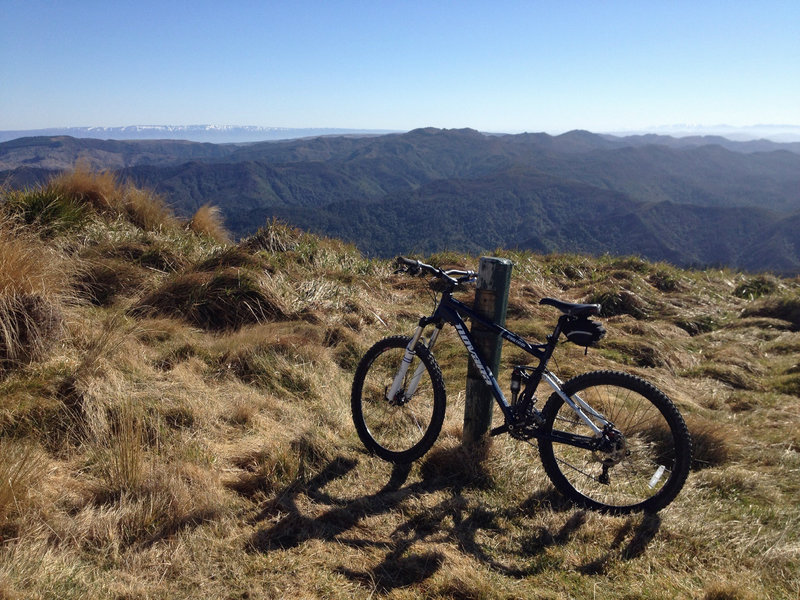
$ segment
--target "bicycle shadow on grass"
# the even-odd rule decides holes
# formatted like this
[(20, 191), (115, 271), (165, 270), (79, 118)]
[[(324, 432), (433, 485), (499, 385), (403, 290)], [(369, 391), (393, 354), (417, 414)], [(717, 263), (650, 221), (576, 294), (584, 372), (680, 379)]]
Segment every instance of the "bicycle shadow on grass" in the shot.
[[(491, 475), (481, 466), (483, 462), (461, 447), (431, 450), (419, 469), (420, 479), (407, 484), (411, 466), (395, 465), (387, 482), (376, 492), (352, 499), (337, 498), (324, 490), (329, 484), (347, 475), (357, 467), (358, 460), (342, 456), (333, 459), (309, 480), (292, 484), (272, 498), (252, 520), (253, 525), (277, 518), (277, 522), (254, 533), (249, 542), (249, 550), (265, 553), (297, 547), (310, 540), (332, 541), (355, 548), (368, 547), (386, 550), (386, 555), (378, 565), (362, 570), (339, 566), (336, 571), (352, 580), (384, 592), (418, 583), (430, 577), (441, 568), (445, 558), (440, 552), (419, 551), (427, 543), (453, 543), (462, 551), (505, 576), (520, 578), (535, 575), (548, 568), (559, 567), (547, 553), (549, 548), (568, 544), (586, 523), (589, 513), (577, 509), (553, 489), (537, 491), (520, 504), (512, 507), (488, 508), (475, 502), (464, 492), (493, 486)], [(659, 529), (661, 521), (657, 515), (647, 515), (638, 522), (633, 516), (623, 523), (609, 549), (597, 559), (576, 568), (585, 575), (601, 574), (616, 560), (630, 560), (643, 554)], [(538, 527), (522, 537), (517, 549), (508, 549), (499, 559), (479, 541), (482, 535), (502, 534), (506, 522), (523, 522), (543, 510), (555, 514), (576, 511), (559, 527)], [(363, 520), (400, 509), (408, 499), (442, 491), (448, 492), (436, 505), (404, 520), (390, 533), (369, 538), (353, 535)], [(301, 494), (316, 503), (333, 507), (315, 517), (305, 515), (297, 503)]]

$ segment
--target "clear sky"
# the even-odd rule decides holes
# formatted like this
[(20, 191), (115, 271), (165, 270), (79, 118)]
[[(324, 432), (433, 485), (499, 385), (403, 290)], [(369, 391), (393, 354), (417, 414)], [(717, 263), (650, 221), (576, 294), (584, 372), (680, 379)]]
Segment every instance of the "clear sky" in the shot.
[(168, 125), (211, 124), (408, 130), (419, 126), (470, 127), (485, 131), (617, 131), (680, 123), (713, 125), (800, 124), (800, 0), (631, 0), (476, 1), (414, 0), (317, 1), (171, 0), (0, 0), (0, 130), (76, 126)]

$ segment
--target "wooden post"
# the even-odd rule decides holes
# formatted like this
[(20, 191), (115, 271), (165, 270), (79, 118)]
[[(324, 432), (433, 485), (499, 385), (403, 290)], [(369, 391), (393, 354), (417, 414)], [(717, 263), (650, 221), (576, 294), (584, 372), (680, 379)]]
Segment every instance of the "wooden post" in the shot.
[[(505, 324), (512, 267), (512, 262), (507, 259), (491, 257), (481, 257), (479, 266), (477, 286), (474, 307), (476, 311), (501, 325)], [(466, 387), (466, 397), (462, 443), (466, 445), (479, 442), (490, 430), (494, 400), (491, 388), (485, 383), (471, 357), (468, 368)], [(499, 367), (502, 345), (502, 339), (478, 323), (472, 323), (471, 332), (476, 344), (476, 351), (492, 370), (495, 374)]]

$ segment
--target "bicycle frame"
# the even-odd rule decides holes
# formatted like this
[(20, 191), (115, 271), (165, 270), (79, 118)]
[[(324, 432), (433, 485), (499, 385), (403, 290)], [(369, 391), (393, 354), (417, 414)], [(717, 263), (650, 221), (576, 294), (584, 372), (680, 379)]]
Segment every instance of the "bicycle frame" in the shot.
[[(580, 398), (577, 394), (572, 398), (561, 390), (562, 381), (547, 369), (547, 365), (555, 349), (564, 318), (559, 318), (553, 333), (545, 344), (532, 344), (504, 327), (481, 315), (465, 304), (453, 298), (450, 291), (445, 291), (431, 316), (421, 318), (404, 354), (403, 360), (392, 384), (386, 394), (387, 401), (396, 398), (414, 355), (414, 350), (427, 326), (433, 324), (435, 328), (426, 345), (430, 351), (445, 323), (452, 325), (473, 361), (485, 384), (491, 388), (493, 396), (504, 416), (504, 424), (491, 430), (491, 436), (513, 430), (517, 416), (502, 391), (493, 372), (476, 348), (475, 341), (464, 320), (464, 316), (477, 323), (536, 358), (539, 362), (526, 384), (525, 395), (531, 397), (543, 378), (549, 385), (594, 433), (596, 437), (578, 436), (564, 432), (554, 431), (550, 434), (537, 433), (535, 437), (545, 437), (554, 441), (594, 450), (604, 432), (613, 426), (609, 421)], [(412, 398), (424, 370), (424, 365), (420, 364), (405, 391), (405, 399)], [(591, 419), (589, 414), (600, 422), (600, 427)]]

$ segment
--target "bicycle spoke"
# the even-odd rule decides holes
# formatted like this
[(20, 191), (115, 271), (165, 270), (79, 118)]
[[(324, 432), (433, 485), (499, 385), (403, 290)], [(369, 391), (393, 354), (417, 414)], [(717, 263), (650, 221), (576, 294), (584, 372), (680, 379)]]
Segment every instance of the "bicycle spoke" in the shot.
[[(609, 418), (613, 424), (613, 436), (594, 450), (587, 450), (565, 444), (540, 440), (540, 450), (546, 471), (558, 488), (568, 496), (591, 507), (623, 512), (650, 506), (660, 507), (671, 500), (683, 484), (687, 473), (690, 445), (687, 432), (680, 416), (666, 397), (644, 381), (626, 374), (610, 372), (597, 372), (578, 377), (564, 384), (565, 391), (572, 385), (575, 389), (567, 393), (577, 394), (591, 407)], [(556, 424), (567, 433), (586, 436), (588, 429), (569, 406), (554, 394), (543, 410), (547, 432)]]
[[(424, 347), (418, 346), (414, 358), (393, 398), (385, 397), (392, 386), (404, 356), (408, 338), (392, 337), (381, 341), (371, 348), (358, 367), (351, 399), (351, 405), (356, 430), (366, 447), (387, 460), (398, 462), (410, 460), (427, 449), (438, 434), (444, 414), (444, 390), (438, 366)], [(405, 395), (419, 364), (424, 365), (414, 393), (410, 398)]]

